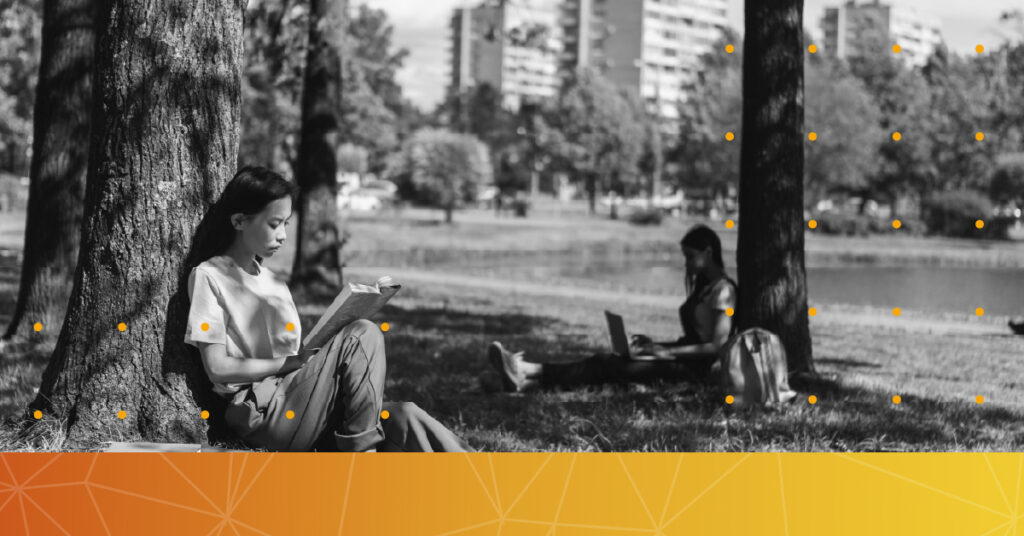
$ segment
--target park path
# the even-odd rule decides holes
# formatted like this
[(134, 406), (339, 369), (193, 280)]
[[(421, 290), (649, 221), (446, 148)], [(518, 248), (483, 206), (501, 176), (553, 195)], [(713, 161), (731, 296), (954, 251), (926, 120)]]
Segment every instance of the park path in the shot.
[[(372, 282), (382, 275), (389, 275), (401, 284), (410, 285), (449, 286), (463, 288), (475, 288), (483, 291), (588, 301), (596, 305), (595, 310), (622, 305), (658, 308), (673, 312), (679, 305), (680, 296), (670, 295), (657, 295), (537, 282), (464, 275), (447, 271), (443, 272), (395, 268), (347, 267), (345, 276)], [(916, 317), (914, 312), (905, 312), (898, 318), (881, 308), (854, 308), (839, 305), (836, 309), (821, 306), (817, 315), (811, 318), (811, 322), (826, 325), (862, 326), (866, 329), (882, 329), (943, 335), (1007, 336), (1010, 332), (1005, 325), (986, 319), (968, 319), (960, 320), (935, 316)], [(546, 313), (539, 310), (538, 314)]]

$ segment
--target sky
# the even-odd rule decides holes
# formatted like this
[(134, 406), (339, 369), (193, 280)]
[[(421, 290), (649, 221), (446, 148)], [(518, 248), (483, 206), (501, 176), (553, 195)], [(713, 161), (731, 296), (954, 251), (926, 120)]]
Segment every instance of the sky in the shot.
[[(398, 46), (407, 48), (411, 53), (398, 77), (407, 98), (425, 110), (433, 109), (442, 98), (447, 84), (449, 35), (448, 24), (453, 8), (478, 4), (472, 0), (355, 0), (386, 11), (395, 26), (395, 39)], [(999, 35), (998, 18), (1001, 13), (1021, 6), (1020, 0), (887, 0), (889, 4), (914, 8), (920, 12), (938, 17), (942, 24), (942, 31), (948, 46), (955, 52), (965, 54), (972, 53), (976, 44), (984, 44), (991, 49), (1004, 39)], [(804, 25), (815, 36), (818, 32), (818, 26), (825, 7), (840, 5), (844, 0), (805, 0)], [(743, 0), (728, 0), (729, 17), (732, 27), (743, 29)]]

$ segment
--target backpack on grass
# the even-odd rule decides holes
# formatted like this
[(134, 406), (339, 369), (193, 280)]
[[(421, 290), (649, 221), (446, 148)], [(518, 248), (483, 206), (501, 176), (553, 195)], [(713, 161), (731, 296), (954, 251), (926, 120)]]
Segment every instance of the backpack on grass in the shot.
[(737, 407), (771, 405), (779, 405), (794, 398), (797, 394), (789, 388), (786, 352), (778, 336), (762, 328), (750, 328), (735, 335), (723, 346), (720, 357), (722, 386), (725, 393), (734, 397), (732, 405)]

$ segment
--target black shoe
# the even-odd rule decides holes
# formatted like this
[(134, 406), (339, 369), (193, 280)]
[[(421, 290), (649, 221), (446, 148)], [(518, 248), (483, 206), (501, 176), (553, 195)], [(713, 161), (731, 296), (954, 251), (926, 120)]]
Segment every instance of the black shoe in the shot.
[(525, 379), (521, 377), (517, 362), (516, 356), (521, 354), (514, 354), (506, 350), (500, 342), (492, 342), (488, 350), (488, 358), (491, 364), (498, 373), (501, 379), (505, 391), (510, 392), (519, 392), (524, 387)]

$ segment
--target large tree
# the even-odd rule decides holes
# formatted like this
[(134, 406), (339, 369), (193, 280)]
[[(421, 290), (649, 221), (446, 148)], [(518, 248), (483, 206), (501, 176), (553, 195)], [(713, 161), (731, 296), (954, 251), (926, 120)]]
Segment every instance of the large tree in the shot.
[(297, 243), (290, 284), (297, 287), (316, 285), (332, 291), (341, 285), (341, 263), (339, 250), (342, 238), (337, 219), (337, 170), (336, 151), (341, 143), (340, 135), (342, 94), (342, 55), (347, 27), (347, 0), (310, 0), (309, 36), (302, 103), (301, 139), (297, 160), (297, 183), (300, 188), (297, 211), (298, 229)]
[(104, 0), (97, 2), (93, 124), (79, 261), (65, 321), (33, 406), (52, 418), (65, 418), (70, 446), (113, 437), (138, 437), (158, 441), (200, 441), (207, 433), (199, 408), (210, 408), (215, 399), (196, 352), (182, 342), (188, 310), (187, 279), (190, 266), (188, 238), (235, 169), (239, 124), (243, 2), (200, 0)]
[(548, 119), (542, 126), (548, 127), (538, 133), (539, 139), (548, 147), (555, 159), (565, 162), (582, 178), (588, 195), (590, 212), (595, 213), (598, 190), (617, 190), (623, 194), (626, 186), (639, 177), (638, 165), (644, 149), (644, 125), (638, 113), (639, 107), (630, 102), (631, 97), (620, 92), (612, 83), (588, 69), (582, 69), (569, 79), (557, 101), (546, 115)]
[(44, 341), (54, 341), (63, 320), (77, 260), (82, 213), (82, 203), (88, 159), (90, 124), (94, 35), (93, 25), (94, 3), (88, 0), (46, 0), (43, 7), (42, 46), (34, 114), (34, 143), (30, 171), (30, 183), (23, 260), (17, 304), (3, 339), (7, 340), (19, 333), (29, 334), (33, 324), (40, 323), (43, 327), (38, 336)]
[(737, 253), (739, 283), (738, 324), (740, 328), (761, 327), (778, 334), (786, 349), (790, 371), (814, 371), (808, 317), (804, 249), (803, 189), (804, 144), (802, 12), (803, 0), (748, 0), (745, 4), (745, 39), (743, 63), (743, 102), (740, 177), (740, 214)]

